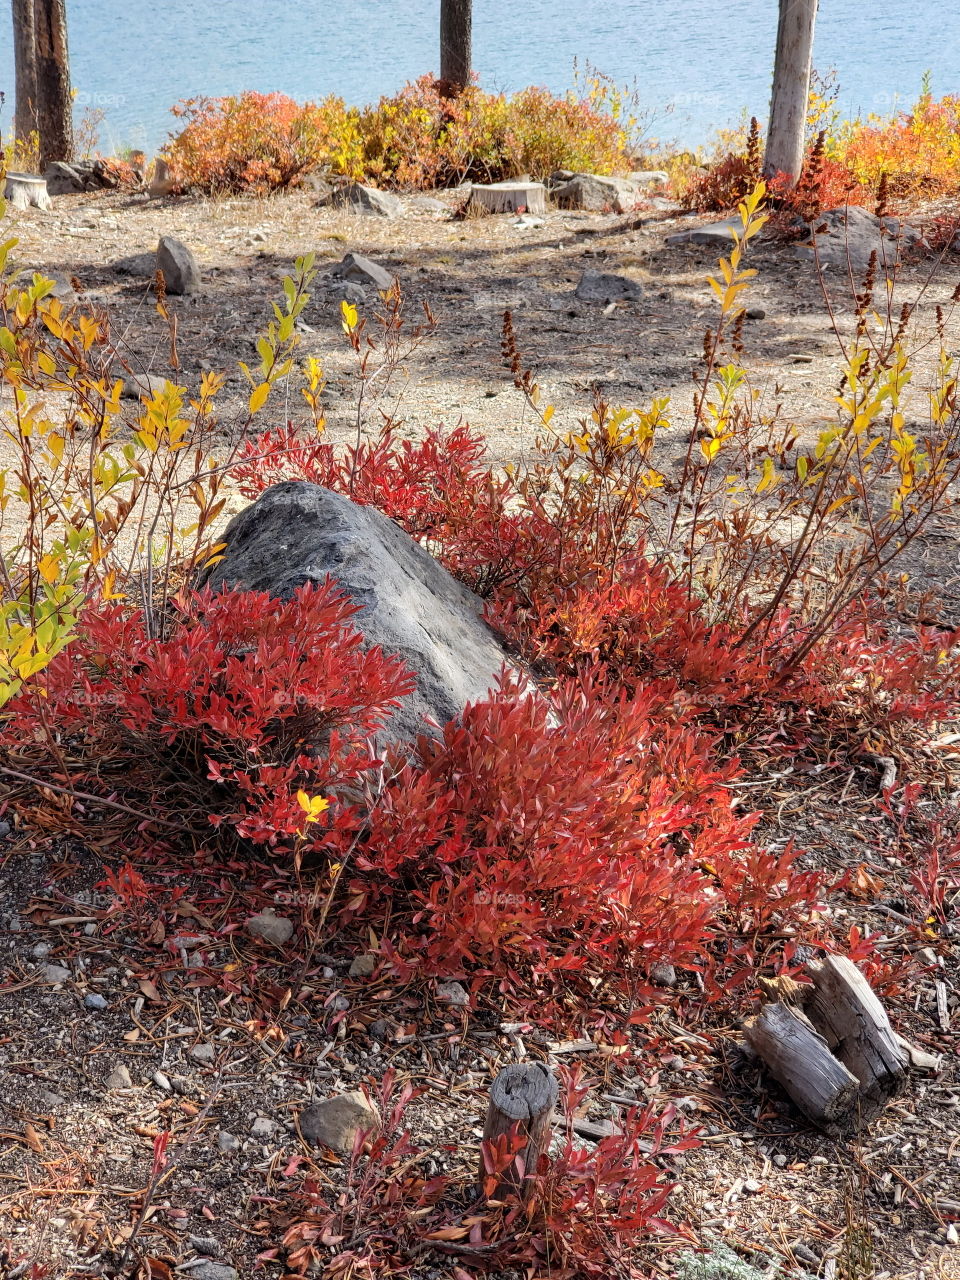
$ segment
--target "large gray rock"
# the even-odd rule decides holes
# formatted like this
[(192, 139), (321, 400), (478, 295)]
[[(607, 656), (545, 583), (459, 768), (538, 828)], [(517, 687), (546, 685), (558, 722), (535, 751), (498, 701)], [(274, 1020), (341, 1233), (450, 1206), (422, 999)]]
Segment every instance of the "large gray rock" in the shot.
[(358, 1131), (379, 1128), (379, 1114), (361, 1091), (354, 1091), (349, 1093), (334, 1096), (309, 1106), (300, 1114), (300, 1129), (305, 1139), (312, 1144), (325, 1146), (343, 1154), (350, 1154)]
[(622, 213), (636, 204), (639, 194), (637, 187), (630, 182), (622, 179), (586, 173), (578, 173), (565, 183), (554, 188), (552, 194), (559, 207), (599, 212), (606, 210)]
[(574, 294), (579, 300), (608, 303), (614, 301), (636, 301), (642, 298), (643, 290), (640, 284), (623, 276), (587, 270), (583, 272)]
[(47, 167), (43, 175), (46, 181), (48, 194), (52, 196), (81, 192), (87, 189), (87, 182), (86, 177), (78, 168), (63, 161), (53, 161)]
[(324, 581), (329, 574), (361, 608), (351, 621), (370, 643), (402, 657), (417, 682), (414, 690), (391, 717), (382, 733), (382, 742), (410, 742), (427, 730), (424, 716), (442, 725), (461, 714), (467, 702), (483, 701), (496, 686), (498, 674), (510, 660), (495, 633), (482, 619), (482, 601), (454, 578), (414, 540), (375, 508), (360, 506), (344, 496), (305, 481), (276, 484), (230, 522), (221, 538), (226, 543), (221, 560), (200, 579), (215, 589), (226, 585), (266, 592), (286, 600), (304, 583)]
[(362, 285), (372, 285), (380, 291), (389, 290), (394, 283), (394, 276), (378, 264), (359, 254), (349, 253), (330, 272), (331, 278), (353, 282)]
[(200, 283), (200, 274), (198, 265), (192, 251), (180, 241), (172, 237), (162, 236), (159, 241), (156, 256), (156, 265), (162, 272), (167, 292), (176, 295), (188, 294), (196, 291)]
[(318, 205), (345, 209), (353, 213), (391, 218), (399, 216), (402, 211), (402, 204), (397, 196), (358, 183), (352, 182), (332, 190), (317, 201)]
[(872, 252), (877, 251), (880, 269), (895, 264), (900, 248), (915, 245), (920, 239), (920, 232), (893, 218), (880, 219), (867, 209), (857, 206), (850, 206), (825, 212), (809, 224), (810, 242), (796, 246), (795, 255), (802, 259), (817, 259), (821, 265), (846, 270), (848, 266), (855, 271), (866, 271)]

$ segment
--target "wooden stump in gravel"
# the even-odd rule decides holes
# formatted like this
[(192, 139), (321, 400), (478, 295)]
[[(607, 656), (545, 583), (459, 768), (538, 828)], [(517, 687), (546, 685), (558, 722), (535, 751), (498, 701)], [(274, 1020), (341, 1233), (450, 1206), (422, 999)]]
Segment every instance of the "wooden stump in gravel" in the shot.
[(34, 206), (42, 210), (50, 210), (51, 204), (45, 179), (40, 176), (21, 173), (7, 173), (4, 195), (13, 207), (22, 210)]
[(513, 212), (517, 213), (524, 212), (536, 215), (542, 215), (546, 212), (544, 184), (536, 182), (502, 182), (494, 184), (472, 186), (469, 203), (472, 211), (496, 214)]
[[(519, 1132), (525, 1139), (525, 1145), (519, 1153), (525, 1176), (536, 1171), (539, 1158), (551, 1140), (553, 1115), (559, 1092), (556, 1079), (545, 1065), (539, 1064), (512, 1064), (499, 1073), (492, 1084), (483, 1134), (484, 1142), (492, 1141), (502, 1135), (509, 1135), (516, 1125)], [(532, 1184), (528, 1183), (526, 1191), (522, 1185), (523, 1178), (514, 1160), (502, 1174), (493, 1195), (497, 1200), (510, 1193), (518, 1193), (524, 1198)], [(481, 1185), (490, 1174), (481, 1154), (479, 1176)]]
[(859, 1081), (859, 1108), (864, 1121), (873, 1118), (902, 1087), (907, 1075), (907, 1055), (898, 1042), (883, 1006), (857, 967), (847, 957), (828, 955), (822, 961), (810, 962), (806, 967), (814, 983), (814, 992), (807, 1006), (807, 1014), (822, 1032), (831, 1050)]
[(780, 1002), (766, 1005), (757, 1017), (745, 1025), (745, 1038), (749, 1046), (765, 1063), (770, 1072), (798, 1107), (814, 1122), (830, 1132), (836, 1132), (845, 1127), (856, 1105), (858, 1080), (831, 1052), (826, 1041), (799, 1010), (789, 1005)]

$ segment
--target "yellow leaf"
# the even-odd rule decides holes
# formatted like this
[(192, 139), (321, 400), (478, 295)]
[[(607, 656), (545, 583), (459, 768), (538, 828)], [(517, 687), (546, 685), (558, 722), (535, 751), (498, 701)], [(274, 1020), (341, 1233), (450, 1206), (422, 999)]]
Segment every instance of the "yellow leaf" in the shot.
[(264, 382), (259, 385), (251, 394), (249, 400), (249, 412), (255, 414), (262, 408), (266, 401), (270, 390), (270, 383)]
[(345, 300), (342, 300), (340, 308), (343, 326), (346, 332), (351, 332), (356, 328), (358, 321), (358, 312), (356, 307)]

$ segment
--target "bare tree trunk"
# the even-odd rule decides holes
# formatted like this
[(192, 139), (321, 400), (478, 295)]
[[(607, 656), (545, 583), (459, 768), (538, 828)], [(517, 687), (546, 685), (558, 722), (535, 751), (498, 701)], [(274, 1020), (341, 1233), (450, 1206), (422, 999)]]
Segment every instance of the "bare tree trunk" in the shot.
[(803, 166), (806, 116), (812, 61), (812, 53), (817, 0), (779, 0), (779, 19), (769, 125), (763, 173), (768, 177), (780, 172), (790, 175), (792, 186), (796, 184)]
[(31, 135), (38, 132), (36, 49), (34, 13), (34, 0), (12, 0), (12, 7), (15, 71), (15, 138), (28, 146), (31, 142)]
[(65, 0), (35, 0), (36, 63), (38, 110), (41, 156), (43, 166), (54, 160), (72, 160), (74, 153), (74, 144)]
[(441, 45), (440, 78), (456, 88), (462, 88), (470, 82), (472, 55), (472, 0), (441, 0), (440, 39)]

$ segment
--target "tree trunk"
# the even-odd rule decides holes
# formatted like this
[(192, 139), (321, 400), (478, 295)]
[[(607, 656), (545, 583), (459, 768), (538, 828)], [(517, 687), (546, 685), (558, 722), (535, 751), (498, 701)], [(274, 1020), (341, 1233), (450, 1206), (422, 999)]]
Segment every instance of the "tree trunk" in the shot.
[(44, 166), (55, 160), (70, 161), (74, 155), (74, 146), (65, 0), (35, 0), (37, 98), (41, 159)]
[[(530, 1180), (536, 1172), (540, 1156), (549, 1146), (554, 1109), (559, 1093), (557, 1081), (544, 1064), (512, 1064), (501, 1071), (492, 1083), (483, 1133), (483, 1142), (492, 1142), (502, 1135), (508, 1135), (516, 1128), (524, 1142), (519, 1154), (522, 1168), (515, 1162), (499, 1174), (494, 1195), (497, 1199), (514, 1192), (524, 1200), (534, 1185)], [(479, 1177), (482, 1186), (488, 1174), (485, 1158), (481, 1155)]]
[(797, 183), (803, 166), (806, 117), (812, 61), (812, 52), (817, 0), (780, 0), (778, 32), (769, 123), (764, 164), (764, 175), (769, 178), (779, 172), (789, 175), (791, 187)]
[(27, 146), (33, 146), (32, 134), (38, 133), (36, 47), (34, 13), (34, 0), (12, 0), (15, 76), (15, 138)]
[(440, 37), (441, 49), (440, 78), (456, 89), (461, 89), (470, 82), (472, 55), (472, 0), (441, 0)]

